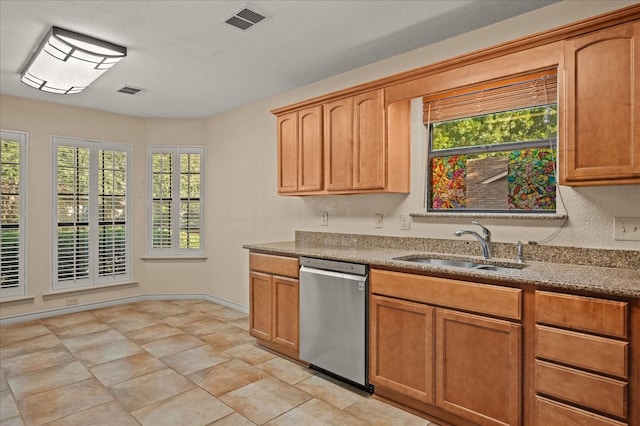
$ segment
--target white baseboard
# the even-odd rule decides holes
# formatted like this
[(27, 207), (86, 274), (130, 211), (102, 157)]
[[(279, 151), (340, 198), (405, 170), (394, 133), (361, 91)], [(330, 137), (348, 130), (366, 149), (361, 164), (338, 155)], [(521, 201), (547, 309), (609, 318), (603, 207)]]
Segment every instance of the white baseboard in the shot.
[(249, 310), (247, 306), (240, 305), (230, 301), (206, 294), (152, 294), (148, 295), (134, 296), (106, 301), (83, 304), (52, 309), (35, 313), (24, 314), (0, 318), (0, 326), (10, 324), (41, 319), (56, 316), (85, 311), (124, 304), (140, 302), (146, 300), (189, 300), (194, 299), (201, 300), (205, 300), (222, 305), (241, 312), (248, 314)]

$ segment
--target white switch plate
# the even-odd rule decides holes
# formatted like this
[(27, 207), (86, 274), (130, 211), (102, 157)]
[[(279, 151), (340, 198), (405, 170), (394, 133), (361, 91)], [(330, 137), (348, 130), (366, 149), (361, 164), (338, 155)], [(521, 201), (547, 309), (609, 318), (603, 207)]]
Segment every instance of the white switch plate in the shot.
[(327, 226), (328, 224), (328, 212), (321, 212), (320, 215), (320, 225), (323, 226)]
[(409, 214), (400, 214), (400, 230), (410, 230), (410, 218)]
[(377, 213), (379, 214), (375, 214), (374, 218), (375, 222), (375, 228), (382, 228), (383, 226), (383, 214)]
[(628, 217), (614, 217), (614, 240), (633, 241), (640, 241), (640, 218)]

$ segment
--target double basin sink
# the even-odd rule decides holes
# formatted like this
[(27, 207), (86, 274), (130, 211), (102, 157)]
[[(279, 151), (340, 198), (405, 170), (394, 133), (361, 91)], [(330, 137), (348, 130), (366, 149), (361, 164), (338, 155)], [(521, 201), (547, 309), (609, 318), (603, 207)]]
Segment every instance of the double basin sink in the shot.
[(501, 272), (517, 270), (524, 268), (526, 265), (523, 263), (497, 262), (493, 263), (482, 263), (473, 261), (447, 258), (438, 258), (415, 255), (408, 256), (395, 257), (394, 260), (398, 260), (446, 268), (450, 267), (474, 270)]

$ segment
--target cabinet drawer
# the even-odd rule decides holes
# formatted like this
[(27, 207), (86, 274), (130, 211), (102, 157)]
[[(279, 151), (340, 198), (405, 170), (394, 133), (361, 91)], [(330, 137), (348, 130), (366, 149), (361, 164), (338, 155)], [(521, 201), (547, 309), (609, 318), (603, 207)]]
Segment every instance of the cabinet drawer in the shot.
[(545, 394), (623, 418), (627, 415), (627, 383), (622, 381), (608, 378), (537, 360), (536, 365), (536, 377), (535, 384), (537, 392)]
[(535, 302), (536, 322), (565, 327), (577, 330), (597, 333), (616, 337), (627, 338), (627, 331), (628, 305), (626, 302), (622, 302), (541, 291), (536, 291)]
[(628, 373), (627, 365), (628, 343), (612, 339), (536, 325), (536, 356), (550, 360), (568, 364), (578, 367), (616, 376), (627, 379)]
[(256, 253), (250, 253), (250, 270), (263, 272), (271, 274), (291, 277), (296, 278), (299, 276), (299, 262), (298, 258), (292, 257), (287, 257), (264, 254)]
[(521, 316), (521, 298), (522, 290), (505, 287), (472, 283), (462, 281), (373, 269), (370, 272), (370, 288), (372, 293), (458, 309), (519, 320)]
[(536, 395), (535, 412), (535, 426), (582, 426), (586, 425), (593, 426), (627, 426), (627, 424), (576, 408), (540, 397)]

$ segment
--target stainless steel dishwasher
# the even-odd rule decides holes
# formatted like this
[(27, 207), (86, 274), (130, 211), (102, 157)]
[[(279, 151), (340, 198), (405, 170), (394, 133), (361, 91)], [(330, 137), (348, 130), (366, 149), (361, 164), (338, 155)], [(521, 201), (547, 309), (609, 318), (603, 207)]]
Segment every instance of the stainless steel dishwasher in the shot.
[(374, 387), (368, 383), (368, 265), (301, 257), (300, 262), (300, 359), (310, 363), (310, 367), (351, 383), (372, 392)]

